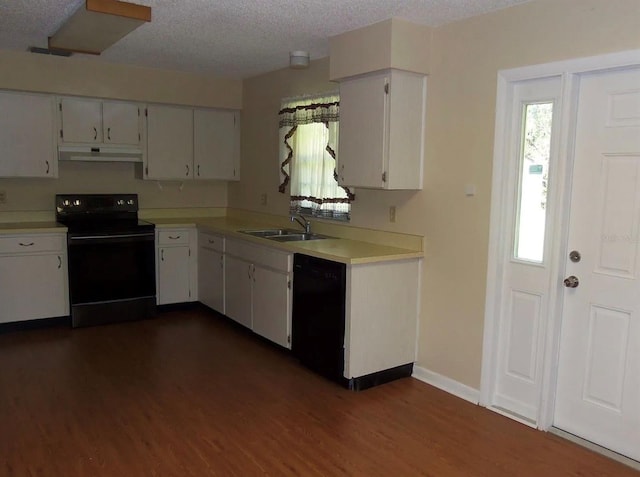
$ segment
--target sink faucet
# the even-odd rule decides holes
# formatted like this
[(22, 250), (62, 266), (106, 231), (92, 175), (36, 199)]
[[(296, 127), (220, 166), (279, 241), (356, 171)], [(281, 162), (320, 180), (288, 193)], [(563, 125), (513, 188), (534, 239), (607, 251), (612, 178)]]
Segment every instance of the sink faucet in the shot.
[(310, 234), (311, 232), (311, 224), (303, 215), (299, 214), (297, 214), (299, 218), (298, 219), (295, 215), (291, 215), (290, 218), (291, 222), (296, 222), (302, 226), (303, 227), (306, 234)]

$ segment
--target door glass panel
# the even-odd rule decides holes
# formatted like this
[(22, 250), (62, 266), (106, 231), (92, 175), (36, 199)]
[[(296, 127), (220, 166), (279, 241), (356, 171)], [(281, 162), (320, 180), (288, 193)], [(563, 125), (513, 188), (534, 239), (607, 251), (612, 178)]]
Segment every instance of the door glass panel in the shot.
[(523, 110), (523, 121), (520, 154), (518, 204), (516, 223), (515, 244), (514, 258), (538, 263), (542, 263), (544, 254), (545, 233), (547, 204), (547, 197), (553, 109), (553, 102), (525, 104)]

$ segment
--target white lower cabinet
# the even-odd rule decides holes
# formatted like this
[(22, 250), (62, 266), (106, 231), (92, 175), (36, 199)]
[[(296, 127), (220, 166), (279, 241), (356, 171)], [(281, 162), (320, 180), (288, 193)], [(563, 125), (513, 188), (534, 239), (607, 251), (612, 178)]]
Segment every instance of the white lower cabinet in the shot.
[(233, 256), (227, 254), (225, 258), (225, 299), (226, 315), (237, 322), (248, 328), (252, 329), (252, 272), (253, 264), (240, 258)]
[(226, 315), (260, 335), (284, 347), (290, 348), (291, 308), (292, 254), (269, 248), (258, 246), (241, 241), (227, 239), (225, 245), (225, 299)]
[(68, 316), (69, 310), (66, 246), (66, 234), (43, 234), (35, 234), (14, 235), (0, 237), (0, 323), (64, 316)]
[(157, 279), (157, 305), (190, 302), (197, 300), (197, 263), (195, 253), (196, 229), (175, 228), (177, 229), (162, 228), (156, 231), (157, 255), (156, 259)]
[(419, 296), (419, 283), (421, 260), (416, 258), (405, 260), (352, 265), (347, 267), (347, 275), (345, 347), (345, 365), (344, 376), (349, 379), (362, 376), (415, 362), (416, 354), (416, 339)]
[(255, 265), (253, 272), (253, 331), (258, 334), (284, 347), (290, 348), (290, 334), (291, 300), (290, 291), (291, 281), (289, 273), (270, 269)]
[(225, 313), (224, 291), (225, 287), (224, 280), (224, 238), (220, 236), (200, 231), (198, 235), (198, 293), (199, 301), (210, 308), (223, 314)]

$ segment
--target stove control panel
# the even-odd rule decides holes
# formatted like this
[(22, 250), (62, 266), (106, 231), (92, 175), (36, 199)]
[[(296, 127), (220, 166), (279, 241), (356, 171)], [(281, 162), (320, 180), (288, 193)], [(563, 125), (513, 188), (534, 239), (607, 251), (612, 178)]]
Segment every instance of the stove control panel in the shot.
[(138, 198), (137, 194), (56, 194), (56, 213), (57, 217), (97, 214), (138, 213)]

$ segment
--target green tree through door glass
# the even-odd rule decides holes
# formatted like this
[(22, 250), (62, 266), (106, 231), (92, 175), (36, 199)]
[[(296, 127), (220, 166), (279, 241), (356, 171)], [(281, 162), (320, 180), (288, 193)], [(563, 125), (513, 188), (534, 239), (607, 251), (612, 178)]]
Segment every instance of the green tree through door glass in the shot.
[(542, 263), (544, 255), (545, 233), (547, 205), (547, 190), (549, 175), (549, 161), (551, 149), (551, 139), (553, 108), (553, 102), (525, 104), (523, 115), (523, 123), (521, 143), (519, 193), (515, 240), (515, 258), (535, 262)]

